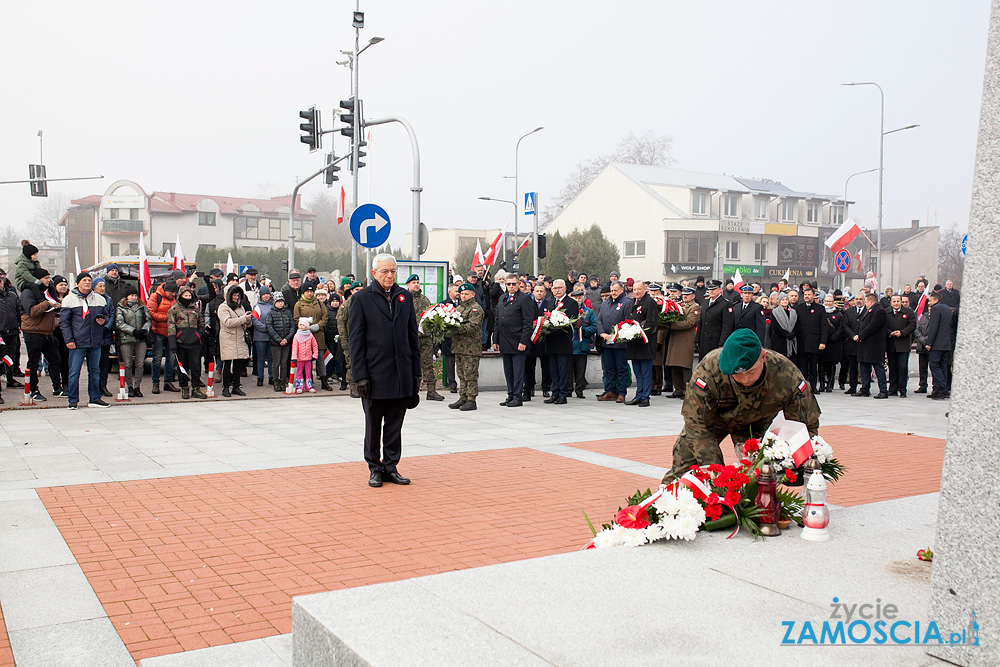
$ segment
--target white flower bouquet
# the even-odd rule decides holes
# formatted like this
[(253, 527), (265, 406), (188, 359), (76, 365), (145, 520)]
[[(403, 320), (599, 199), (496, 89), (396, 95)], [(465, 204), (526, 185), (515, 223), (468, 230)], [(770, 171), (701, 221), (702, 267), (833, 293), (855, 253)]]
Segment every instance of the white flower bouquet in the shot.
[(449, 303), (442, 303), (434, 306), (420, 314), (418, 324), (419, 333), (426, 334), (437, 340), (450, 337), (460, 325), (464, 323), (464, 319), (455, 306)]
[(609, 342), (613, 343), (626, 342), (641, 339), (644, 343), (648, 343), (648, 336), (642, 328), (640, 324), (634, 320), (627, 319), (615, 325), (612, 338)]

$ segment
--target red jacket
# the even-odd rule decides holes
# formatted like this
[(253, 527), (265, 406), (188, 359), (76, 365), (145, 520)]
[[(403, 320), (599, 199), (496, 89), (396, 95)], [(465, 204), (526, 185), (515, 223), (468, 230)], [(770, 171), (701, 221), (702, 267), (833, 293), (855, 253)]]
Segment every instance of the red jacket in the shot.
[(165, 293), (162, 283), (149, 298), (146, 305), (152, 318), (152, 331), (158, 335), (167, 336), (167, 314), (169, 310), (176, 302), (176, 293)]

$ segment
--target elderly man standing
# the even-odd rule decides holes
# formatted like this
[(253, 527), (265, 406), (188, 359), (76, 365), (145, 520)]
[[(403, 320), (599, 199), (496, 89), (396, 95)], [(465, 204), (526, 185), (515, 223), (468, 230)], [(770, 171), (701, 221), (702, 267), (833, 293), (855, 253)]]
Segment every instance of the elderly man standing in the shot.
[(636, 381), (636, 393), (633, 399), (625, 404), (648, 408), (652, 385), (652, 366), (656, 348), (656, 332), (659, 309), (655, 301), (649, 294), (645, 283), (638, 279), (633, 286), (633, 299), (626, 311), (626, 318), (636, 321), (647, 336), (648, 343), (639, 338), (627, 342), (627, 358), (631, 359)]
[[(549, 360), (552, 383), (552, 396), (543, 402), (553, 404), (567, 404), (566, 398), (569, 394), (569, 370), (570, 360), (573, 354), (573, 337), (576, 329), (570, 328), (553, 330), (546, 336), (545, 345)], [(558, 279), (552, 283), (553, 296), (550, 311), (561, 311), (572, 320), (577, 318), (579, 314), (579, 306), (576, 301), (567, 295), (566, 284), (564, 280)]]
[(610, 284), (610, 296), (602, 302), (597, 318), (597, 333), (604, 341), (602, 356), (604, 389), (605, 393), (598, 397), (598, 401), (615, 401), (619, 403), (625, 403), (628, 382), (627, 347), (625, 343), (608, 343), (609, 339), (613, 336), (615, 326), (625, 319), (628, 306), (630, 302), (624, 291), (624, 287), (617, 279)]
[[(419, 333), (421, 365), (423, 381), (427, 400), (443, 401), (444, 397), (436, 391), (436, 378), (433, 365), (434, 347), (435, 347), (433, 338), (430, 334)], [(412, 273), (407, 279), (405, 285), (411, 294), (415, 312), (418, 317), (431, 307), (429, 299), (422, 293), (419, 276)]]
[(350, 356), (353, 376), (365, 413), (364, 455), (370, 471), (369, 486), (380, 487), (384, 480), (396, 484), (409, 484), (410, 480), (401, 476), (397, 470), (402, 448), (401, 431), (407, 407), (417, 403), (421, 381), (420, 352), (416, 317), (410, 293), (396, 283), (396, 261), (392, 255), (381, 253), (372, 259), (372, 283), (352, 296), (348, 322)]

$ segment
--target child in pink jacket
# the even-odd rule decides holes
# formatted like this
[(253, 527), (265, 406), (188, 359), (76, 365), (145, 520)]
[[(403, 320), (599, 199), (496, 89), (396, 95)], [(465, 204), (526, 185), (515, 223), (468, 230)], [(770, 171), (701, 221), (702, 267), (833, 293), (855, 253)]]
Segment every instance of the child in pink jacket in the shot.
[(312, 322), (310, 317), (300, 317), (298, 321), (298, 330), (292, 339), (291, 359), (296, 362), (295, 393), (302, 394), (304, 389), (310, 393), (316, 393), (311, 376), (312, 368), (312, 360), (318, 358), (318, 343), (309, 328)]

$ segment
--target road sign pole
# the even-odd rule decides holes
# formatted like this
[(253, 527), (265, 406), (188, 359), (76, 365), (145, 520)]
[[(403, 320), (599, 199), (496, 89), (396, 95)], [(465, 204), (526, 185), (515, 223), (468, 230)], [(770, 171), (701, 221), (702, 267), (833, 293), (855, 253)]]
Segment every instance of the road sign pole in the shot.
[(539, 272), (538, 238), (538, 211), (539, 209), (538, 194), (536, 191), (534, 197), (535, 198), (534, 207), (535, 209), (533, 217), (533, 271), (534, 271), (533, 275), (537, 276)]

